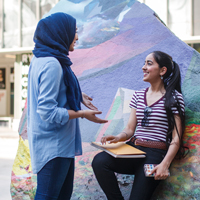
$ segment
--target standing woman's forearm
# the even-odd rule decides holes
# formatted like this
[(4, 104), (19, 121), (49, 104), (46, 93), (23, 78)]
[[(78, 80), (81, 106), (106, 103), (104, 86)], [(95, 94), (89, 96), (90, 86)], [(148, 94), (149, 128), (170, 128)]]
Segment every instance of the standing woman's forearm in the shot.
[(96, 115), (101, 114), (103, 113), (101, 111), (91, 110), (82, 110), (76, 111), (76, 112), (72, 110), (68, 110), (69, 118), (70, 119), (78, 118), (80, 117), (85, 118), (90, 121), (97, 123), (106, 123), (109, 121), (107, 120), (106, 120), (96, 117)]
[(72, 110), (68, 110), (69, 118), (69, 119), (73, 119), (81, 117), (84, 118), (84, 112), (86, 111), (82, 110), (76, 111)]

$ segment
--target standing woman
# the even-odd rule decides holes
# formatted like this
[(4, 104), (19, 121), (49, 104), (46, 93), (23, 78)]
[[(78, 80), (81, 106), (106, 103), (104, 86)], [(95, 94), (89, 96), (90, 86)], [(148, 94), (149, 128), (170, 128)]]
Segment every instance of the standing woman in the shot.
[[(146, 57), (145, 63), (142, 68), (144, 75), (143, 80), (150, 83), (150, 87), (145, 89), (141, 90), (135, 92), (130, 103), (131, 111), (128, 123), (124, 130), (116, 136), (109, 135), (102, 138), (100, 142), (104, 143), (109, 140), (111, 144), (114, 143), (131, 139), (126, 143), (146, 152), (146, 158), (115, 158), (104, 152), (102, 152), (96, 155), (93, 161), (92, 166), (97, 179), (108, 200), (122, 200), (124, 199), (120, 191), (114, 172), (125, 174), (134, 174), (135, 176), (130, 196), (130, 200), (149, 200), (160, 181), (166, 179), (169, 175), (168, 170), (172, 161), (176, 155), (183, 156), (184, 154), (182, 143), (182, 137), (184, 130), (185, 123), (184, 116), (184, 103), (181, 91), (181, 79), (179, 67), (168, 54), (158, 51), (154, 51)], [(151, 173), (156, 173), (155, 177), (145, 177), (144, 168), (144, 164), (158, 164)]]
[[(37, 173), (37, 189), (35, 199), (50, 200), (70, 200), (73, 188), (74, 168), (74, 157), (82, 154), (81, 140), (78, 117), (81, 117), (97, 123), (104, 123), (108, 121), (97, 118), (94, 114), (102, 114), (91, 103), (92, 99), (85, 94), (81, 92), (77, 78), (70, 68), (71, 62), (68, 56), (69, 52), (74, 50), (74, 46), (78, 38), (76, 31), (76, 20), (72, 17), (64, 13), (57, 13), (40, 20), (37, 26), (34, 36), (35, 47), (33, 51), (33, 57), (30, 65), (28, 81), (28, 127), (27, 127), (29, 143), (33, 173)], [(81, 110), (81, 102), (86, 106), (92, 110)]]

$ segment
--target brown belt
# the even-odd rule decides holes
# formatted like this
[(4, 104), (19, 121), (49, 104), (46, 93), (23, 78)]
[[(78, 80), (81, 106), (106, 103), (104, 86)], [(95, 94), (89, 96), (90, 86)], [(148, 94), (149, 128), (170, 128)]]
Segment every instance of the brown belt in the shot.
[(133, 142), (137, 147), (137, 145), (140, 146), (151, 148), (155, 148), (165, 150), (167, 150), (167, 146), (165, 142), (158, 141), (146, 140), (142, 139), (138, 139), (134, 137), (129, 141)]

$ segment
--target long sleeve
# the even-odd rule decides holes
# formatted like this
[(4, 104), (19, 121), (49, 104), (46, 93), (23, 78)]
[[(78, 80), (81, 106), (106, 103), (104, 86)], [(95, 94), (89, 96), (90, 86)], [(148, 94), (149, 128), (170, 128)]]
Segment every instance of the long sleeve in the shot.
[(60, 87), (63, 74), (62, 69), (58, 62), (51, 62), (53, 61), (46, 63), (46, 65), (44, 66), (39, 74), (38, 81), (38, 92), (39, 92), (38, 96), (37, 113), (40, 115), (41, 119), (49, 123), (53, 123), (55, 122), (62, 125), (66, 123), (69, 119), (69, 117), (67, 109), (65, 108), (58, 107), (58, 103), (57, 101), (58, 95), (60, 91)]

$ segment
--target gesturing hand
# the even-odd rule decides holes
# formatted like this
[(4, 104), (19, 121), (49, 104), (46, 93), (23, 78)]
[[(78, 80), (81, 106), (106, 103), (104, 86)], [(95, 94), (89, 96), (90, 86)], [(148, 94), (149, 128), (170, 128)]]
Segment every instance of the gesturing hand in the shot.
[(82, 101), (82, 103), (88, 108), (92, 110), (98, 110), (91, 102), (93, 99), (86, 94), (82, 92), (83, 103)]
[(84, 110), (84, 117), (87, 119), (96, 123), (106, 123), (109, 121), (107, 120), (101, 119), (95, 116), (97, 114), (101, 114), (102, 112), (101, 111), (89, 110)]

